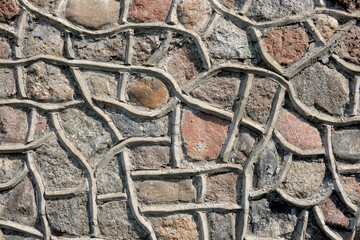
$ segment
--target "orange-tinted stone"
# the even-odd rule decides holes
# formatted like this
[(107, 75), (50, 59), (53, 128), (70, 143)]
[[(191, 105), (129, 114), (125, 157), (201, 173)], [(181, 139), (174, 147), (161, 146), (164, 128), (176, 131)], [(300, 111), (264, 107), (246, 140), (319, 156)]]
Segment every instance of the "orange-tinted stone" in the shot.
[(352, 200), (358, 205), (360, 205), (360, 180), (358, 176), (340, 176), (342, 182), (346, 192), (351, 200)]
[(172, 1), (172, 0), (133, 0), (129, 8), (129, 16), (130, 20), (137, 22), (156, 21), (165, 21), (168, 15)]
[(28, 126), (27, 120), (27, 116), (25, 112), (21, 110), (12, 108), (11, 107), (3, 106), (4, 107), (0, 107), (0, 143), (3, 142), (15, 143), (24, 142), (25, 139), (27, 134)]
[(238, 199), (237, 192), (237, 188), (239, 188), (241, 184), (240, 183), (240, 179), (238, 174), (232, 173), (225, 173), (227, 174), (222, 174), (211, 176), (208, 179), (208, 188), (206, 196), (206, 200), (209, 201), (227, 202), (231, 202), (236, 203)]
[(346, 216), (346, 211), (345, 206), (342, 205), (340, 199), (338, 199), (334, 194), (333, 196), (326, 200), (320, 207), (323, 212), (325, 220), (326, 223), (335, 227), (348, 228), (350, 224), (350, 221), (348, 216)]
[(18, 4), (17, 4), (15, 0), (0, 0), (0, 21), (1, 23), (5, 23), (7, 22), (14, 17), (19, 14), (21, 9), (20, 8)]
[(169, 240), (183, 239), (190, 240), (195, 240), (199, 239), (196, 223), (190, 215), (177, 215), (161, 218), (155, 219), (155, 231), (158, 237), (158, 239)]

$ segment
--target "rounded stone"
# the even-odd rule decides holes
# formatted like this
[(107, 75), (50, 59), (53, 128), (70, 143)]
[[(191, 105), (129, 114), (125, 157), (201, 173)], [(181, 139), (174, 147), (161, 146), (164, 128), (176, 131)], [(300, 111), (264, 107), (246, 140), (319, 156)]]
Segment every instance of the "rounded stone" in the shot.
[(324, 202), (324, 203), (320, 205), (320, 207), (323, 212), (325, 220), (326, 223), (332, 226), (336, 227), (345, 228), (349, 228), (350, 224), (350, 220), (346, 213), (347, 212), (346, 208), (342, 203), (340, 199), (334, 195), (333, 195), (328, 199)]
[(335, 52), (342, 58), (351, 62), (358, 64), (360, 64), (360, 37), (359, 39), (360, 33), (360, 28), (359, 26), (355, 26), (347, 33), (344, 40), (335, 48)]
[(207, 1), (199, 0), (184, 0), (180, 3), (178, 11), (178, 17), (181, 23), (187, 28), (196, 30), (200, 30), (206, 23), (209, 20), (211, 11), (210, 12), (210, 7)]
[(21, 9), (19, 5), (17, 4), (15, 0), (0, 0), (0, 23), (6, 23), (14, 17), (19, 14)]
[(337, 29), (338, 27), (338, 22), (335, 18), (325, 15), (320, 15), (316, 20), (316, 26), (320, 32), (323, 37), (327, 39), (328, 38), (330, 38)]
[(138, 22), (157, 21), (165, 21), (168, 15), (171, 6), (172, 0), (133, 0), (130, 5), (129, 8), (129, 19), (132, 21)]

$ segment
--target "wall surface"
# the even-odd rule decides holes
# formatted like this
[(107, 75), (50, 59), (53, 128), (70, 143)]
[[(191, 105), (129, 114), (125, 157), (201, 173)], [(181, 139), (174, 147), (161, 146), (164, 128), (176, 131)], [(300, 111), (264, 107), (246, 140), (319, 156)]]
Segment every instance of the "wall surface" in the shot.
[(360, 239), (360, 0), (18, 0), (0, 0), (0, 240), (59, 239), (101, 239), (232, 240), (293, 240)]

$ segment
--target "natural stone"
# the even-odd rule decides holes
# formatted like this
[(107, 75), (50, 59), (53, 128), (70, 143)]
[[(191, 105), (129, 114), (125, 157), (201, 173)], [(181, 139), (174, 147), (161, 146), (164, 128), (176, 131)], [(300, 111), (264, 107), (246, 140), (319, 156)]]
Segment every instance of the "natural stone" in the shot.
[(331, 238), (328, 238), (321, 228), (319, 228), (315, 218), (313, 215), (309, 214), (308, 223), (306, 230), (305, 236), (307, 240), (328, 240)]
[(57, 6), (58, 0), (29, 0), (29, 2), (30, 2), (38, 7), (39, 7), (46, 10), (51, 12), (55, 10), (56, 6)]
[(216, 159), (226, 138), (227, 131), (230, 124), (230, 122), (220, 119), (216, 117), (199, 112), (195, 112), (188, 110), (184, 110), (182, 123), (181, 130), (184, 138), (187, 155), (193, 159), (198, 160), (207, 160)]
[(323, 183), (325, 176), (326, 166), (322, 160), (318, 161), (293, 160), (290, 167), (289, 171), (285, 180), (283, 183), (284, 188), (292, 195), (299, 198), (306, 198), (311, 196)]
[(82, 72), (84, 80), (86, 81), (90, 91), (94, 96), (98, 97), (115, 99), (117, 96), (117, 88), (118, 82), (115, 76), (115, 74), (111, 73), (100, 72), (94, 71), (83, 71), (85, 72)]
[(178, 8), (178, 17), (180, 22), (187, 28), (195, 30), (201, 30), (205, 25), (210, 18), (211, 10), (209, 3), (207, 1), (197, 0), (182, 0), (179, 5)]
[(3, 98), (8, 98), (14, 96), (16, 93), (16, 87), (14, 75), (14, 71), (10, 69), (6, 68), (0, 68), (0, 99)]
[(191, 179), (187, 180), (171, 181), (149, 180), (145, 181), (140, 184), (138, 195), (141, 202), (148, 204), (155, 204), (177, 202), (194, 202), (196, 195), (196, 191)]
[(343, 6), (348, 12), (352, 12), (356, 10), (360, 9), (360, 0), (336, 0), (336, 2), (337, 2)]
[(21, 9), (20, 7), (15, 0), (0, 0), (0, 23), (6, 23), (14, 17), (20, 13)]
[(256, 78), (253, 83), (253, 85), (250, 91), (249, 96), (246, 107), (246, 112), (249, 117), (253, 120), (257, 121), (263, 124), (267, 122), (270, 112), (272, 108), (273, 99), (274, 99), (278, 84), (269, 79), (263, 78)]
[(293, 145), (302, 149), (313, 149), (322, 147), (322, 143), (319, 131), (313, 126), (307, 122), (297, 114), (289, 111), (285, 109), (282, 109), (279, 116), (278, 120), (276, 124), (276, 128), (287, 141)]
[(24, 142), (27, 134), (28, 128), (27, 114), (21, 110), (6, 106), (1, 106), (0, 109), (0, 143), (17, 143)]
[(123, 181), (120, 176), (124, 175), (123, 174), (122, 167), (120, 164), (119, 159), (115, 158), (113, 158), (100, 173), (96, 176), (97, 188), (98, 194), (116, 193), (124, 191), (123, 190)]
[(47, 133), (49, 133), (50, 129), (48, 121), (48, 116), (47, 118), (46, 114), (38, 112), (40, 113), (37, 114), (36, 121), (34, 136), (36, 140), (37, 139), (43, 136)]
[(134, 169), (157, 169), (165, 167), (169, 164), (170, 158), (170, 148), (167, 146), (163, 146), (154, 145), (150, 146), (137, 146), (130, 148), (131, 150), (130, 157), (132, 165)]
[(295, 62), (301, 58), (305, 53), (307, 51), (309, 39), (306, 32), (303, 28), (297, 28), (275, 27), (270, 30), (264, 37), (265, 44), (269, 53), (274, 59), (276, 61), (281, 64), (289, 65)]
[(255, 55), (252, 52), (250, 40), (246, 32), (240, 29), (230, 22), (225, 20), (226, 19), (221, 19), (216, 25), (213, 32), (209, 38), (209, 49), (210, 53), (213, 58), (228, 59), (244, 59), (251, 58)]
[(128, 90), (128, 94), (130, 98), (138, 102), (141, 106), (146, 107), (150, 109), (155, 109), (164, 105), (165, 105), (169, 98), (169, 92), (166, 86), (163, 82), (156, 78), (150, 77), (145, 77), (136, 80), (132, 82)]
[(338, 27), (338, 22), (335, 18), (325, 15), (321, 15), (317, 17), (316, 22), (316, 26), (318, 29), (321, 35), (325, 38), (330, 38), (337, 29)]
[(211, 176), (208, 177), (208, 187), (205, 198), (206, 201), (227, 202), (237, 203), (237, 201), (241, 198), (238, 195), (237, 189), (240, 188), (241, 184), (241, 178), (239, 178), (239, 174), (233, 173), (226, 173), (224, 174), (219, 174)]
[(155, 231), (158, 239), (167, 240), (183, 239), (192, 240), (199, 240), (199, 234), (197, 230), (197, 226), (191, 215), (180, 214), (178, 215), (158, 218), (153, 221), (155, 226)]
[(348, 130), (334, 131), (332, 138), (333, 150), (335, 155), (340, 158), (344, 159), (360, 161), (360, 130), (354, 129), (346, 129)]
[(340, 178), (343, 186), (347, 194), (352, 201), (356, 203), (354, 204), (360, 205), (360, 180), (358, 175), (341, 176), (340, 174)]
[(241, 130), (239, 136), (239, 138), (238, 142), (239, 142), (238, 150), (242, 152), (248, 156), (251, 152), (253, 149), (255, 145), (256, 140), (253, 134), (249, 133), (249, 131)]
[(5, 40), (0, 38), (0, 58), (6, 59), (11, 57), (12, 56), (12, 52), (11, 47), (7, 41)]
[(312, 106), (321, 111), (324, 111), (333, 115), (342, 115), (344, 112), (349, 99), (349, 84), (347, 79), (335, 69), (330, 68), (318, 62), (304, 70), (299, 74), (293, 78), (292, 82), (297, 96), (302, 102), (308, 106)]
[(219, 2), (221, 3), (228, 8), (229, 8), (231, 9), (236, 7), (237, 0), (220, 0)]
[(345, 39), (341, 41), (339, 45), (335, 48), (335, 52), (342, 58), (351, 62), (358, 64), (360, 64), (360, 40), (358, 36), (360, 35), (360, 26), (355, 26), (345, 35)]
[(219, 105), (224, 108), (232, 108), (235, 101), (238, 96), (240, 84), (243, 77), (243, 75), (238, 73), (221, 73), (208, 79), (198, 87), (194, 89), (191, 93), (192, 96), (201, 100), (214, 104)]
[(0, 155), (0, 183), (5, 183), (9, 181), (15, 177), (20, 171), (24, 165), (24, 160), (22, 155)]
[(120, 10), (120, 2), (113, 0), (69, 0), (67, 5), (66, 16), (69, 20), (73, 22), (89, 28), (97, 29), (105, 25), (110, 24), (117, 23), (119, 18)]
[(346, 212), (346, 207), (342, 205), (341, 201), (340, 200), (337, 196), (333, 195), (331, 197), (327, 199), (324, 203), (320, 205), (321, 210), (322, 210), (324, 215), (325, 221), (328, 224), (337, 227), (345, 228), (349, 228), (350, 222), (350, 220)]
[(149, 0), (145, 1), (141, 0), (132, 0), (132, 1), (129, 7), (129, 19), (132, 21), (136, 22), (159, 21), (165, 21), (168, 15), (172, 1), (173, 0)]
[(146, 34), (140, 34), (135, 32), (133, 50), (134, 48), (133, 58), (133, 62), (136, 64), (142, 65), (146, 65), (148, 60), (152, 57), (155, 52), (158, 51), (163, 41), (165, 41), (167, 34), (164, 32), (156, 32), (152, 31), (150, 32), (146, 32)]
[(209, 223), (210, 229), (210, 233), (211, 239), (226, 239), (231, 240), (235, 239), (235, 214), (233, 213), (224, 214), (216, 213), (209, 213), (208, 216)]

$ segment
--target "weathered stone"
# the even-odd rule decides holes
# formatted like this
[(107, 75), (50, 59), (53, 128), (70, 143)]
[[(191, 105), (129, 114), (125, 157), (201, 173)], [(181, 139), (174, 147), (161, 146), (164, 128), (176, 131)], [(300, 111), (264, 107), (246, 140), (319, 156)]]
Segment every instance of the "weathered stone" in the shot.
[(168, 15), (172, 1), (173, 0), (149, 0), (145, 1), (139, 0), (132, 0), (132, 1), (129, 8), (129, 19), (132, 21), (138, 22), (157, 21), (165, 21)]
[(208, 178), (208, 187), (205, 198), (206, 201), (226, 202), (230, 202), (237, 203), (237, 201), (241, 198), (238, 195), (237, 189), (240, 188), (241, 184), (241, 179), (237, 173), (224, 173), (226, 174), (221, 174), (210, 176)]
[(310, 214), (309, 215), (308, 223), (305, 235), (305, 239), (308, 240), (330, 240), (330, 238), (326, 236), (324, 232), (318, 227), (315, 217)]
[(50, 227), (56, 231), (62, 233), (62, 234), (79, 235), (89, 234), (89, 220), (87, 208), (88, 202), (86, 194), (80, 194), (75, 197), (71, 198), (54, 200), (48, 200), (46, 206), (47, 214), (46, 214)]
[(9, 181), (12, 179), (19, 173), (22, 168), (24, 164), (24, 160), (22, 155), (0, 155), (0, 183), (4, 183)]
[(342, 176), (340, 174), (340, 178), (343, 186), (346, 192), (349, 197), (355, 204), (360, 205), (360, 180), (358, 175)]
[(196, 197), (196, 191), (191, 179), (187, 180), (171, 181), (149, 180), (145, 181), (140, 184), (138, 195), (141, 202), (148, 204), (155, 204), (177, 202), (193, 202)]
[(41, 62), (38, 62), (31, 65), (27, 68), (26, 87), (27, 93), (30, 98), (38, 100), (52, 101), (56, 102), (74, 100), (74, 91), (72, 83), (69, 80), (67, 76), (68, 75), (67, 71), (58, 67)]
[(285, 27), (279, 28), (281, 27), (275, 27), (268, 32), (264, 38), (265, 44), (270, 55), (280, 64), (289, 65), (295, 62), (301, 58), (305, 53), (307, 51), (309, 39), (306, 32), (303, 28)]
[(229, 8), (231, 9), (236, 7), (237, 0), (220, 0), (219, 2), (221, 3), (228, 8)]
[(210, 53), (213, 58), (228, 59), (244, 59), (251, 58), (255, 55), (252, 52), (250, 40), (246, 32), (242, 30), (237, 27), (232, 23), (222, 18), (216, 25), (213, 32), (209, 38), (209, 49)]
[(360, 0), (336, 0), (336, 2), (337, 2), (343, 6), (348, 12), (352, 12), (356, 10), (360, 9)]
[(210, 231), (211, 239), (221, 239), (234, 240), (235, 238), (235, 214), (233, 213), (224, 214), (216, 213), (209, 213), (208, 216)]
[(294, 0), (256, 0), (258, 1), (253, 1), (247, 13), (247, 16), (254, 20), (261, 21), (265, 21), (272, 20), (280, 18), (291, 15), (300, 14), (305, 12), (310, 11), (314, 8), (314, 0), (306, 0), (302, 1)]
[(355, 26), (346, 34), (345, 39), (341, 41), (339, 45), (335, 49), (335, 53), (336, 51), (338, 55), (344, 59), (357, 64), (360, 64), (360, 40), (358, 36), (360, 35), (360, 26)]
[(344, 159), (360, 161), (360, 130), (352, 129), (347, 129), (349, 130), (336, 131), (333, 133), (332, 140), (334, 154), (338, 157)]
[(297, 96), (302, 102), (308, 106), (312, 106), (322, 111), (335, 115), (342, 115), (344, 112), (349, 99), (349, 84), (347, 79), (335, 69), (332, 69), (318, 62), (304, 70), (299, 74), (293, 78), (292, 82)]
[(35, 139), (37, 139), (43, 136), (50, 131), (48, 120), (48, 117), (45, 115), (47, 114), (41, 113), (39, 112), (36, 118), (36, 122), (34, 135)]
[(253, 85), (250, 91), (249, 96), (246, 107), (246, 113), (250, 118), (263, 124), (267, 122), (272, 107), (272, 103), (275, 96), (276, 91), (278, 84), (269, 79), (262, 78), (258, 78), (254, 80)]
[(184, 138), (187, 155), (193, 159), (198, 160), (207, 160), (216, 159), (226, 138), (227, 131), (230, 124), (230, 122), (199, 112), (195, 112), (188, 110), (184, 110), (183, 115), (183, 122), (181, 128), (182, 133)]
[(11, 57), (12, 56), (12, 52), (11, 47), (8, 42), (4, 39), (0, 38), (0, 58), (6, 59)]
[(321, 15), (317, 17), (316, 22), (316, 26), (320, 32), (320, 33), (325, 39), (330, 38), (337, 29), (338, 27), (338, 22), (335, 18), (325, 15)]
[(240, 85), (243, 75), (238, 73), (222, 73), (210, 78), (203, 83), (192, 91), (191, 94), (194, 97), (210, 103), (219, 105), (224, 108), (232, 108), (235, 101), (238, 95)]
[(3, 98), (8, 98), (15, 95), (16, 93), (16, 86), (15, 81), (14, 74), (13, 70), (5, 68), (0, 68), (0, 99)]
[(197, 226), (191, 215), (180, 214), (176, 215), (154, 219), (153, 223), (155, 226), (155, 231), (158, 239), (167, 240), (183, 239), (192, 240), (199, 240), (199, 234), (197, 230)]
[(196, 0), (182, 0), (179, 5), (178, 8), (178, 17), (180, 22), (187, 28), (195, 30), (201, 30), (206, 24), (209, 19), (210, 19), (211, 9), (209, 4), (208, 1)]
[(282, 109), (280, 113), (278, 121), (277, 120), (276, 128), (287, 141), (293, 145), (302, 149), (313, 149), (322, 147), (322, 143), (319, 131), (315, 127), (311, 125), (298, 115), (298, 114), (290, 112), (286, 109)]
[(120, 176), (124, 175), (123, 174), (122, 167), (119, 162), (119, 159), (115, 158), (113, 158), (100, 173), (100, 174), (96, 176), (97, 188), (98, 194), (115, 193), (122, 192), (123, 190), (123, 181)]
[(238, 136), (237, 145), (235, 145), (234, 151), (232, 157), (232, 161), (239, 164), (243, 166), (248, 157), (254, 148), (257, 141), (258, 137), (255, 133), (245, 128), (240, 128)]
[(67, 6), (66, 14), (66, 18), (73, 22), (81, 25), (86, 27), (96, 29), (108, 24), (113, 24), (118, 22), (120, 11), (120, 2), (113, 0), (69, 0)]
[(15, 143), (24, 142), (27, 134), (28, 128), (27, 115), (24, 111), (10, 107), (5, 106), (1, 106), (0, 109), (0, 143), (8, 142), (9, 143)]
[(90, 91), (94, 96), (99, 97), (107, 98), (111, 98), (115, 99), (117, 96), (117, 88), (118, 82), (115, 77), (115, 74), (111, 73), (100, 72), (92, 71), (86, 71), (82, 73), (85, 80), (88, 86)]
[(150, 77), (145, 77), (136, 80), (132, 82), (128, 90), (128, 94), (130, 99), (134, 100), (140, 104), (141, 106), (146, 107), (150, 109), (155, 109), (164, 105), (165, 105), (169, 98), (169, 92), (166, 86), (163, 82), (156, 78)]
[(326, 223), (333, 226), (338, 227), (345, 228), (349, 228), (350, 224), (350, 220), (346, 212), (346, 207), (343, 205), (338, 197), (334, 195), (333, 195), (328, 199), (324, 202), (324, 203), (320, 205), (320, 207), (323, 212), (325, 220)]
[(323, 183), (325, 176), (326, 167), (323, 161), (314, 161), (294, 160), (291, 164), (290, 169), (284, 182), (283, 183), (284, 188), (292, 195), (299, 198), (303, 198), (310, 197)]
[(277, 152), (276, 147), (273, 141), (270, 141), (269, 143), (261, 154), (255, 166), (256, 181), (254, 183), (255, 186), (259, 189), (273, 184), (274, 180), (274, 178), (278, 173), (280, 169), (280, 158)]
[(29, 2), (30, 2), (38, 7), (39, 7), (45, 10), (49, 11), (53, 12), (51, 11), (55, 10), (56, 6), (57, 6), (58, 0), (29, 0)]
[(6, 23), (14, 17), (19, 14), (21, 9), (20, 7), (15, 0), (0, 0), (0, 23)]
[(142, 65), (146, 65), (146, 63), (152, 56), (160, 47), (162, 42), (166, 39), (166, 35), (165, 32), (156, 32), (152, 31), (145, 34), (139, 34), (135, 33), (135, 37), (133, 49), (134, 49), (133, 62), (136, 64)]
[(132, 148), (130, 148), (131, 150), (130, 158), (132, 163), (133, 168), (138, 169), (157, 169), (165, 167), (169, 164), (170, 158), (170, 148), (167, 146), (161, 146), (154, 145), (150, 146), (136, 146)]

